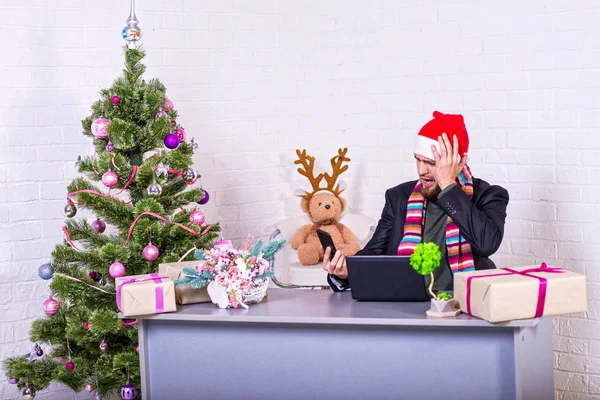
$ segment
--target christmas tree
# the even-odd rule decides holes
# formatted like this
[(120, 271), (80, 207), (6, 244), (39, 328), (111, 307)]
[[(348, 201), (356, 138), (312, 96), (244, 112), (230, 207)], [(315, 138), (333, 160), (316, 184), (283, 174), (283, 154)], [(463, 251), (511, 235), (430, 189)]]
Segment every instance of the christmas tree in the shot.
[[(194, 259), (194, 250), (211, 248), (219, 230), (218, 224), (204, 225), (205, 216), (196, 206), (208, 202), (208, 193), (198, 186), (198, 175), (191, 167), (195, 144), (193, 138), (188, 144), (184, 129), (177, 121), (178, 115), (167, 95), (165, 86), (156, 78), (146, 82), (141, 78), (146, 68), (141, 62), (145, 54), (141, 46), (124, 46), (125, 69), (109, 88), (101, 90), (101, 98), (91, 106), (91, 115), (82, 121), (83, 133), (93, 140), (94, 154), (78, 160), (77, 165), (81, 175), (68, 184), (65, 210), (64, 243), (58, 244), (52, 253), (51, 263), (42, 265), (38, 272), (42, 279), (50, 279), (50, 296), (43, 306), (47, 316), (33, 322), (30, 333), (33, 351), (29, 354), (4, 360), (3, 365), (10, 382), (17, 385), (22, 398), (30, 398), (54, 381), (60, 382), (77, 392), (86, 389), (98, 399), (120, 393), (123, 398), (133, 398), (140, 382), (136, 320), (119, 318), (115, 295), (115, 277), (157, 272), (159, 263)], [(90, 223), (85, 219), (73, 218), (82, 207), (92, 212), (98, 217)], [(114, 234), (105, 233), (107, 223), (113, 227)]]

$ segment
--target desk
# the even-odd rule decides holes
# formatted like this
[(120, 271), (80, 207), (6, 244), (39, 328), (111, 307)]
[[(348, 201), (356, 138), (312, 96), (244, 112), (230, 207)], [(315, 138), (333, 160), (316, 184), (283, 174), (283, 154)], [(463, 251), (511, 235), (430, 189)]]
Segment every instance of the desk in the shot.
[(494, 324), (463, 314), (453, 318), (435, 319), (424, 315), (430, 303), (382, 303), (353, 301), (350, 293), (289, 289), (269, 289), (267, 300), (248, 309), (220, 309), (211, 303), (179, 305), (177, 312), (138, 317), (142, 389), (145, 399), (313, 399), (504, 400), (552, 400), (554, 395), (552, 351), (552, 318), (524, 320)]

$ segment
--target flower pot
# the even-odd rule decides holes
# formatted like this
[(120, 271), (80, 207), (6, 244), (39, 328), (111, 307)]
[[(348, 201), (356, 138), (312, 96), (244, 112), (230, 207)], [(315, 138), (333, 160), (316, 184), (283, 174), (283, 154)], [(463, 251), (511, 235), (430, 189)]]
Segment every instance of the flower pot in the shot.
[(211, 281), (207, 287), (207, 291), (209, 296), (212, 303), (216, 305), (220, 308), (229, 308), (234, 307), (230, 303), (229, 297), (226, 288), (220, 285), (214, 281)]
[[(247, 307), (247, 305), (258, 303), (264, 299), (266, 295), (268, 286), (268, 279), (259, 279), (252, 282), (252, 284), (245, 288), (239, 290), (238, 295), (238, 299), (243, 307)], [(225, 287), (220, 285), (216, 281), (212, 281), (208, 284), (207, 291), (212, 303), (216, 305), (220, 308), (232, 308), (235, 306), (231, 302)]]
[(265, 297), (267, 292), (268, 284), (269, 280), (265, 278), (263, 279), (257, 279), (253, 281), (251, 285), (246, 288), (240, 290), (241, 294), (241, 301), (246, 304), (255, 304), (261, 302)]
[(443, 300), (431, 299), (430, 304), (430, 309), (426, 311), (427, 316), (434, 317), (450, 317), (458, 315), (460, 313), (460, 309), (456, 307), (455, 299)]

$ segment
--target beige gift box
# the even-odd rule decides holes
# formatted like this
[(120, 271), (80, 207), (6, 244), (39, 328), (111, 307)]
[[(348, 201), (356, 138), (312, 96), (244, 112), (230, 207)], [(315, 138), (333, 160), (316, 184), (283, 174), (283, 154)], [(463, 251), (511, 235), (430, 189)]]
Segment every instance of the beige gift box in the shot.
[[(538, 265), (521, 267), (508, 268), (515, 271), (539, 270), (534, 272), (527, 272), (528, 276), (520, 274), (512, 274), (505, 269), (497, 269), (458, 273), (454, 275), (454, 299), (459, 304), (461, 311), (491, 322), (499, 322), (513, 320), (534, 318), (539, 307), (543, 306), (543, 316), (550, 316), (584, 312), (588, 310), (585, 276), (570, 271), (558, 272), (537, 272), (542, 268)], [(536, 277), (547, 279), (545, 301), (539, 301), (541, 283)], [(473, 277), (470, 284), (470, 312), (467, 300), (467, 289), (469, 277)], [(557, 268), (547, 266), (551, 270)]]
[(117, 304), (123, 316), (132, 316), (171, 312), (176, 311), (174, 283), (170, 278), (157, 274), (146, 274), (144, 275), (127, 276), (115, 278), (115, 283), (117, 295)]
[[(175, 287), (175, 296), (177, 304), (188, 304), (210, 302), (211, 300), (207, 291), (207, 287), (195, 289), (190, 287)], [(197, 266), (200, 261), (189, 261), (185, 262), (181, 262), (165, 263), (159, 264), (159, 274), (163, 276), (167, 276), (173, 280), (180, 278), (183, 273), (183, 268), (193, 268)]]

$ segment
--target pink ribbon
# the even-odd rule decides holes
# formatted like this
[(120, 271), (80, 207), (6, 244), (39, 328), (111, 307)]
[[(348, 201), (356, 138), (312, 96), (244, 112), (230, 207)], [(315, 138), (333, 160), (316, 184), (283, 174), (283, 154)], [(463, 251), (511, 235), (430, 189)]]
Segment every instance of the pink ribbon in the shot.
[(502, 268), (501, 270), (509, 272), (505, 273), (482, 275), (477, 275), (468, 277), (467, 282), (466, 296), (467, 298), (467, 313), (471, 315), (471, 283), (472, 279), (499, 276), (505, 276), (517, 274), (537, 279), (539, 280), (538, 298), (537, 302), (535, 315), (534, 318), (538, 318), (543, 315), (545, 303), (547, 287), (547, 279), (530, 274), (543, 272), (546, 273), (563, 273), (567, 271), (561, 268), (549, 268), (544, 261), (539, 268), (533, 268), (521, 271), (514, 270), (509, 268)]
[(116, 291), (116, 302), (119, 310), (122, 311), (121, 306), (121, 290), (123, 286), (129, 284), (139, 282), (149, 281), (151, 280), (155, 282), (155, 299), (156, 313), (164, 313), (164, 295), (163, 291), (164, 285), (163, 279), (169, 279), (168, 277), (162, 276), (155, 273), (150, 273), (150, 277), (144, 278), (130, 278), (122, 282), (117, 286)]
[[(181, 178), (183, 175), (183, 173), (177, 170), (171, 169), (169, 169), (168, 172), (176, 174), (180, 176)], [(184, 181), (186, 184), (191, 185), (193, 184), (199, 179), (197, 175), (194, 180), (190, 182), (186, 182)]]
[(97, 251), (93, 250), (90, 251), (86, 250), (80, 250), (75, 244), (72, 240), (67, 230), (66, 226), (63, 226), (62, 229), (65, 235), (68, 242), (71, 246), (72, 248), (78, 252), (86, 252), (97, 253)]
[(133, 166), (132, 172), (128, 180), (121, 190), (114, 195), (118, 195), (124, 191), (131, 183), (135, 177), (136, 174), (138, 169), (138, 166)]
[[(129, 228), (127, 238), (124, 244), (124, 248), (130, 239), (131, 235), (136, 224), (139, 219), (144, 215), (149, 215), (154, 217), (164, 222), (169, 223), (167, 219), (155, 213), (148, 211), (146, 211), (137, 216)], [(198, 232), (191, 229), (184, 225), (177, 223), (173, 222), (173, 224), (178, 226), (183, 229), (195, 235), (204, 235), (212, 228), (213, 224), (211, 224), (202, 232)]]

